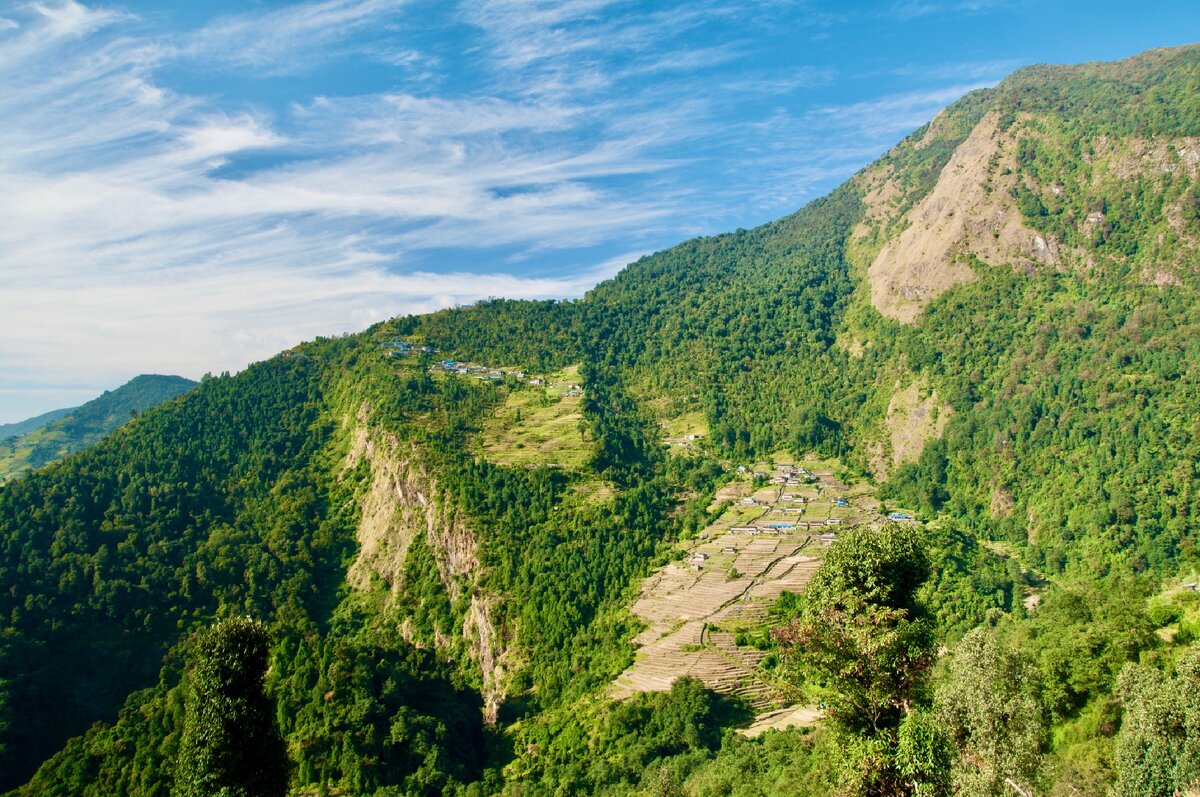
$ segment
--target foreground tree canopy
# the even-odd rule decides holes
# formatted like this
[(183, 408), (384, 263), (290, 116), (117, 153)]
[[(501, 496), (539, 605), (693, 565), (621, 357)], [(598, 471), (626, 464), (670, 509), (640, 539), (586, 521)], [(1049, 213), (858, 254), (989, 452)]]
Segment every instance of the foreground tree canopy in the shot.
[(246, 618), (230, 618), (201, 633), (192, 646), (186, 681), (185, 716), (173, 794), (177, 797), (274, 797), (288, 793), (288, 764), (286, 747), (275, 720), (275, 706), (264, 690), (270, 639), (266, 625)]

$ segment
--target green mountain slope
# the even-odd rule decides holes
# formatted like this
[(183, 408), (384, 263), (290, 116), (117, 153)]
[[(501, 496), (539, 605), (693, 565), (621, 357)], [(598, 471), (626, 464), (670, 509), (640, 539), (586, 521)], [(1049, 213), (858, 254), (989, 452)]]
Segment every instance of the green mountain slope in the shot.
[(0, 424), (0, 441), (26, 434), (42, 427), (72, 412), (76, 407), (70, 407), (50, 411), (23, 421), (7, 424)]
[(196, 382), (178, 376), (140, 375), (115, 390), (109, 391), (79, 407), (57, 411), (11, 426), (23, 428), (7, 437), (0, 436), (0, 484), (89, 447), (122, 425), (139, 412), (176, 397), (195, 387)]
[[(189, 634), (216, 616), (247, 613), (268, 620), (275, 644), (269, 683), (294, 763), (297, 794), (631, 793), (652, 761), (662, 783), (698, 794), (749, 761), (779, 759), (809, 794), (829, 793), (819, 761), (836, 759), (825, 736), (781, 735), (756, 746), (713, 733), (740, 713), (690, 686), (613, 706), (604, 690), (633, 661), (631, 605), (640, 579), (670, 556), (670, 543), (709, 524), (714, 491), (731, 466), (779, 451), (819, 451), (878, 481), (884, 496), (934, 518), (938, 570), (927, 598), (949, 645), (999, 601), (1009, 615), (987, 627), (1037, 661), (1046, 719), (1062, 731), (1039, 748), (1047, 791), (1101, 793), (1111, 783), (1116, 671), (1130, 658), (1173, 662), (1175, 643), (1155, 634), (1138, 601), (1196, 564), (1195, 518), (1200, 515), (1197, 256), (1200, 238), (1200, 46), (1152, 52), (1119, 63), (1023, 69), (993, 89), (970, 94), (827, 197), (759, 229), (694, 240), (639, 261), (577, 302), (500, 302), (389, 321), (355, 337), (315, 341), (150, 410), (85, 452), (0, 488), (0, 786), (25, 794), (169, 794), (182, 717), (181, 673)], [(565, 434), (591, 455), (557, 464), (553, 451), (502, 457), (497, 446)], [(576, 364), (583, 389), (577, 406), (510, 373), (548, 374)], [(665, 429), (703, 429), (697, 451), (676, 457), (660, 445)], [(1047, 611), (1026, 620), (1014, 584), (1042, 585)], [(459, 374), (437, 367), (442, 357), (510, 374)], [(540, 424), (536, 435), (495, 434), (499, 424)], [(1121, 600), (1096, 600), (1114, 583)]]

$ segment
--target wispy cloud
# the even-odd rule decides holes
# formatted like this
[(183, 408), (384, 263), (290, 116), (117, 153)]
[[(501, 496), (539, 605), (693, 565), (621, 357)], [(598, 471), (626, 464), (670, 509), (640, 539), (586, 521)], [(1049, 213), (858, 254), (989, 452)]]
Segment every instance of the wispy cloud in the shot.
[(980, 13), (1007, 6), (1012, 6), (1015, 0), (902, 0), (893, 4), (890, 10), (892, 15), (905, 20), (932, 15), (949, 13), (968, 14)]
[(1015, 59), (1001, 59), (999, 60), (979, 60), (926, 64), (910, 64), (889, 68), (888, 73), (895, 76), (929, 82), (934, 82), (950, 80), (960, 82), (964, 80), (975, 81), (995, 81), (1013, 71), (1021, 63)]
[(665, 71), (695, 71), (745, 57), (751, 51), (750, 42), (736, 40), (707, 45), (679, 44), (697, 29), (752, 12), (759, 2), (735, 3), (706, 0), (649, 12), (621, 14), (632, 5), (627, 0), (469, 0), (462, 4), (461, 18), (485, 32), (489, 46), (486, 55), (497, 73), (509, 86), (524, 82), (527, 92), (544, 96), (601, 93), (621, 83)]
[(876, 99), (846, 105), (821, 107), (814, 110), (810, 116), (859, 140), (893, 139), (896, 135), (910, 131), (928, 121), (941, 109), (970, 91), (992, 85), (989, 80), (928, 90), (902, 92)]
[[(393, 0), (325, 0), (261, 7), (216, 19), (194, 31), (155, 31), (150, 21), (115, 10), (49, 0), (8, 10), (0, 23), (0, 185), (0, 248), (0, 390), (111, 385), (135, 373), (232, 370), (314, 335), (354, 330), (398, 313), (418, 312), (492, 296), (576, 296), (646, 251), (685, 237), (787, 212), (860, 165), (978, 81), (959, 72), (955, 85), (814, 109), (795, 98), (834, 79), (834, 71), (792, 63), (785, 77), (755, 60), (755, 35), (797, 17), (802, 28), (825, 18), (804, 2), (714, 0), (634, 11), (631, 0), (465, 0), (438, 21), (456, 27), (455, 50), (430, 51), (402, 34), (420, 4)], [(470, 72), (449, 91), (445, 74), (399, 82), (384, 92), (294, 96), (273, 105), (186, 91), (163, 75), (224, 69), (244, 76), (295, 76), (350, 56), (392, 64), (419, 76), (438, 70)]]
[[(116, 375), (152, 370), (198, 373), (241, 366), (314, 334), (356, 329), (398, 313), (424, 311), (494, 295), (533, 297), (578, 295), (613, 271), (613, 262), (581, 263), (562, 278), (519, 277), (478, 263), (469, 251), (577, 250), (622, 237), (679, 211), (661, 199), (632, 199), (605, 187), (604, 180), (655, 174), (672, 164), (648, 151), (653, 138), (645, 129), (583, 141), (566, 133), (597, 118), (569, 104), (531, 99), (421, 97), (399, 93), (298, 102), (287, 115), (223, 111), (204, 99), (177, 94), (154, 83), (154, 70), (174, 52), (161, 44), (107, 29), (122, 18), (70, 4), (52, 7), (32, 6), (0, 40), (0, 62), (9, 91), (0, 97), (0, 170), (4, 293), (0, 294), (0, 372), (3, 382), (43, 390), (47, 384), (110, 383)], [(338, 20), (352, 24), (385, 3), (323, 3), (294, 8), (272, 21), (300, 35), (325, 36), (319, 29)], [(451, 248), (462, 254), (435, 274), (423, 265), (422, 251)], [(257, 36), (243, 24), (225, 20), (203, 35)], [(286, 62), (286, 52), (276, 48), (272, 60)]]
[[(222, 17), (180, 39), (180, 54), (202, 60), (207, 64), (244, 69), (251, 68), (264, 75), (288, 74), (305, 71), (324, 58), (337, 54), (342, 49), (334, 46), (367, 29), (377, 29), (394, 19), (407, 0), (322, 0), (318, 2), (302, 2), (274, 9), (250, 11)], [(395, 50), (381, 52), (396, 63), (411, 63), (419, 56), (414, 50), (403, 50), (399, 59)]]

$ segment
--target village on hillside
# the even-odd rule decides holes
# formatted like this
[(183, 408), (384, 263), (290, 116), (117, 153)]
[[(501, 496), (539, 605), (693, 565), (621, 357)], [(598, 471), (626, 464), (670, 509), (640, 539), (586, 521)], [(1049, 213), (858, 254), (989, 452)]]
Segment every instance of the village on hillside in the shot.
[(677, 678), (688, 674), (715, 691), (739, 695), (750, 703), (758, 717), (744, 733), (754, 736), (769, 728), (812, 723), (820, 716), (820, 706), (801, 704), (768, 665), (768, 652), (750, 644), (768, 625), (770, 608), (784, 592), (801, 593), (821, 561), (823, 551), (837, 542), (839, 532), (853, 526), (891, 521), (913, 522), (911, 513), (884, 511), (869, 483), (848, 485), (836, 476), (836, 463), (810, 459), (737, 467), (737, 478), (718, 491), (709, 513), (720, 512), (719, 519), (681, 546), (680, 557), (646, 578), (632, 610), (647, 626), (633, 641), (638, 650), (635, 661), (612, 685), (612, 695), (621, 698), (638, 692), (667, 690)]
[[(582, 396), (582, 386), (578, 384), (552, 384), (545, 375), (530, 376), (521, 370), (457, 361), (450, 359), (443, 359), (431, 365), (429, 371), (465, 376), (470, 375), (481, 381), (500, 382), (507, 377), (531, 386), (563, 391), (563, 395), (571, 397)], [(400, 358), (416, 356), (423, 354), (435, 356), (441, 352), (427, 345), (418, 345), (402, 340), (389, 340), (380, 343), (381, 348), (387, 349), (390, 356)]]
[[(637, 652), (635, 661), (612, 685), (611, 693), (619, 699), (639, 692), (668, 690), (677, 678), (690, 674), (715, 691), (744, 697), (756, 712), (756, 721), (743, 732), (754, 736), (769, 728), (812, 723), (820, 716), (820, 705), (805, 705), (776, 675), (767, 651), (752, 643), (765, 636), (771, 608), (785, 592), (802, 593), (827, 548), (836, 544), (840, 533), (853, 526), (886, 522), (915, 522), (911, 512), (884, 509), (868, 482), (849, 484), (839, 476), (839, 463), (809, 456), (798, 461), (779, 453), (767, 462), (730, 466), (732, 480), (718, 490), (708, 511), (718, 519), (691, 539), (680, 543), (678, 558), (648, 576), (632, 609), (647, 627), (632, 640)], [(582, 432), (581, 397), (583, 393), (577, 365), (546, 375), (530, 375), (519, 370), (442, 358), (427, 365), (430, 372), (500, 384), (518, 383), (536, 390), (511, 390), (477, 437), (481, 453), (496, 465), (581, 468), (587, 461), (588, 443)], [(663, 441), (673, 453), (689, 456), (703, 448), (707, 429), (699, 412), (663, 420)], [(391, 357), (436, 357), (441, 353), (430, 347), (397, 340), (381, 343)], [(593, 485), (600, 497), (610, 492)]]

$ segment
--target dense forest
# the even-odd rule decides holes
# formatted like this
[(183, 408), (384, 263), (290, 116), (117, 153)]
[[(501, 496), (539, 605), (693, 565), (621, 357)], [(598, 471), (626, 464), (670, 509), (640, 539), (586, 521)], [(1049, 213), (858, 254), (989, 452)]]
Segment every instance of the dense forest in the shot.
[[(1153, 52), (1120, 63), (1022, 69), (995, 88), (971, 93), (827, 197), (764, 227), (694, 240), (640, 260), (578, 301), (496, 301), (385, 322), (357, 335), (315, 340), (143, 412), (84, 452), (0, 486), (0, 789), (15, 795), (164, 795), (192, 793), (196, 705), (220, 618), (254, 617), (255, 648), (295, 795), (509, 794), (810, 795), (1181, 794), (1196, 783), (1200, 606), (1195, 518), (1200, 517), (1200, 338), (1196, 265), (1200, 244), (1200, 46)], [(752, 706), (685, 676), (667, 690), (614, 701), (606, 689), (634, 659), (638, 620), (628, 611), (643, 580), (714, 519), (714, 495), (741, 463), (819, 451), (925, 522), (849, 529), (826, 554), (804, 593), (781, 597), (757, 640), (790, 693), (823, 707), (820, 723), (744, 738)], [(978, 140), (991, 147), (972, 190), (1007, 213), (1009, 227), (967, 228), (941, 266), (971, 275), (926, 291), (912, 319), (880, 311), (878, 270), (894, 241), (920, 231), (920, 215)], [(541, 374), (577, 366), (582, 396), (571, 432), (587, 452), (581, 463), (509, 464), (479, 443), (503, 408), (532, 389), (512, 373)], [(685, 415), (705, 431), (687, 456), (664, 447), (664, 428)], [(490, 379), (439, 367), (442, 358), (496, 368)]]

